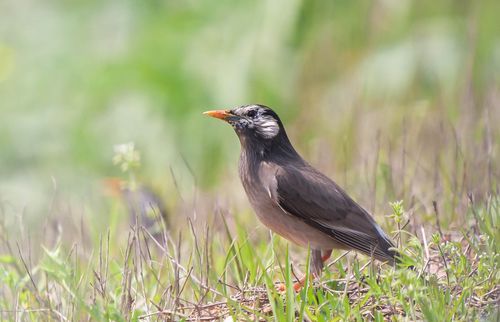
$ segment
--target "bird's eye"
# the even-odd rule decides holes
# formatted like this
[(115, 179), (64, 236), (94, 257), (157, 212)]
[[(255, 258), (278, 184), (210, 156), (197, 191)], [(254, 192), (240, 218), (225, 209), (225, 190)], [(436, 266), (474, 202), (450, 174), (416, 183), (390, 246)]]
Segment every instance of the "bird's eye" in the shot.
[(248, 110), (247, 116), (251, 118), (255, 117), (257, 113), (255, 110), (250, 110), (249, 112)]

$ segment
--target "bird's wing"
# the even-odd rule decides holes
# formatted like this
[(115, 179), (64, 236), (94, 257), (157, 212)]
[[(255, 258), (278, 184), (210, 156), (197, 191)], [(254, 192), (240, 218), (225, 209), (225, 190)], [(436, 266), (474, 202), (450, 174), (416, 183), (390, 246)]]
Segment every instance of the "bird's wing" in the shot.
[(380, 259), (393, 260), (395, 253), (388, 249), (394, 245), (376, 223), (370, 214), (349, 197), (340, 187), (327, 177), (308, 165), (290, 165), (280, 166), (271, 163), (267, 163), (261, 167), (260, 176), (263, 183), (269, 191), (269, 195), (284, 210), (291, 215), (299, 218), (305, 223), (327, 234), (340, 243), (369, 255), (371, 254)]

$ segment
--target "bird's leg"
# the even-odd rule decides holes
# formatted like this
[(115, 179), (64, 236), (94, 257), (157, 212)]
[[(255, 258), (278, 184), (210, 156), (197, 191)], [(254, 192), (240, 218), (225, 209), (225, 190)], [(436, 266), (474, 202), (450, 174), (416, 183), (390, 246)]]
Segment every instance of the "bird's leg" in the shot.
[[(315, 278), (319, 278), (321, 274), (322, 270), (324, 266), (324, 262), (328, 260), (331, 256), (332, 250), (327, 250), (322, 254), (322, 250), (315, 250), (313, 249), (311, 253), (310, 273), (311, 282)], [(296, 292), (300, 291), (300, 290), (305, 284), (306, 278), (305, 276), (293, 285)]]
[(321, 258), (322, 258), (322, 261), (325, 262), (331, 257), (332, 250), (328, 250), (324, 251), (324, 252)]

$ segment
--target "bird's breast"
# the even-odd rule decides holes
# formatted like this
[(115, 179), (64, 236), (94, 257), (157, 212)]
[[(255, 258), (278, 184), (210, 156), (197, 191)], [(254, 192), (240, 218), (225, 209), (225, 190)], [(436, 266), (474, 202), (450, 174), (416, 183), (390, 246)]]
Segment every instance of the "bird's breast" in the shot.
[(253, 208), (259, 217), (260, 219), (263, 215), (263, 214), (276, 206), (272, 200), (268, 190), (261, 181), (259, 173), (260, 164), (257, 160), (253, 160), (252, 157), (244, 153), (242, 153), (240, 157), (239, 172), (241, 182), (249, 200)]
[(335, 248), (337, 245), (329, 236), (311, 227), (298, 218), (284, 211), (273, 198), (268, 186), (261, 181), (259, 173), (260, 167), (254, 168), (248, 163), (248, 159), (240, 158), (240, 163), (239, 172), (241, 181), (250, 203), (259, 220), (269, 229), (287, 239), (301, 246), (305, 247), (309, 244), (316, 249), (328, 249)]

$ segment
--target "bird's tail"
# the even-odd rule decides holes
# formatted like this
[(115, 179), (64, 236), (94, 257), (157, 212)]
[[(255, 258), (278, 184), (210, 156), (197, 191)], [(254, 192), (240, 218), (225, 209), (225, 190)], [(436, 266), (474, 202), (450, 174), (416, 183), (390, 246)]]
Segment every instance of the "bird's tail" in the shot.
[(378, 260), (388, 263), (392, 265), (396, 264), (400, 262), (398, 255), (397, 257), (398, 253), (395, 249), (395, 246), (393, 242), (384, 234), (379, 236), (377, 245), (376, 245), (374, 250), (372, 256)]

